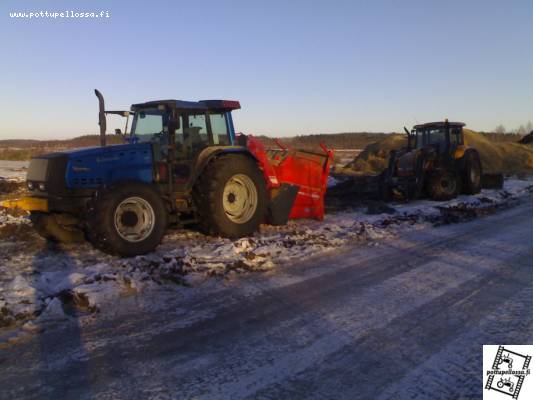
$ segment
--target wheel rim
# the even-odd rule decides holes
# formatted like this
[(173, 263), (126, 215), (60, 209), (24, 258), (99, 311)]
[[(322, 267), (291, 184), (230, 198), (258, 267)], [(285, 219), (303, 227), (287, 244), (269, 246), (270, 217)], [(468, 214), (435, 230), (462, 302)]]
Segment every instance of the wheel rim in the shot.
[(257, 188), (251, 178), (243, 174), (236, 174), (227, 181), (223, 193), (223, 206), (225, 214), (232, 222), (240, 224), (248, 222), (253, 216), (257, 208), (258, 198)]
[(441, 181), (441, 186), (444, 191), (448, 193), (453, 193), (455, 190), (456, 183), (454, 178), (448, 177), (443, 177)]
[(155, 214), (151, 205), (145, 200), (139, 197), (129, 197), (122, 201), (116, 208), (114, 217), (115, 227), (117, 232), (121, 238), (129, 242), (139, 242), (146, 239), (152, 232), (154, 228)]
[(470, 168), (470, 180), (473, 184), (477, 185), (479, 181), (480, 177), (480, 175), (478, 169), (474, 167)]

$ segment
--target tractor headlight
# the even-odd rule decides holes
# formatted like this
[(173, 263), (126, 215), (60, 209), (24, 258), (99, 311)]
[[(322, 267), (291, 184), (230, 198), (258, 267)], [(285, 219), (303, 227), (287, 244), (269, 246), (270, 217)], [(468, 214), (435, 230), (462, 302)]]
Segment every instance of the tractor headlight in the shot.
[(39, 183), (39, 190), (44, 191), (45, 191), (46, 187), (44, 183)]
[(33, 190), (34, 189), (34, 185), (33, 182), (27, 182), (27, 186), (29, 190)]

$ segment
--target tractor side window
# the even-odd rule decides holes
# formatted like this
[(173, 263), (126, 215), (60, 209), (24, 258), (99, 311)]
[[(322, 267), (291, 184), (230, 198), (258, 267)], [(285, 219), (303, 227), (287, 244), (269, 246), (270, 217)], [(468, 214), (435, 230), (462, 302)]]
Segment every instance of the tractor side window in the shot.
[(209, 139), (207, 131), (206, 117), (205, 114), (192, 114), (188, 116), (188, 122), (187, 126), (183, 129), (183, 140), (186, 151), (192, 154), (196, 153), (204, 147), (209, 145)]
[(461, 145), (462, 143), (461, 129), (459, 129), (455, 128), (457, 129), (452, 129), (451, 132), (450, 139), (452, 144), (457, 145)]
[(226, 117), (225, 113), (215, 113), (210, 115), (210, 122), (213, 136), (213, 140), (215, 145), (227, 145), (229, 144), (227, 124), (226, 121)]
[(420, 149), (423, 148), (423, 147), (425, 143), (424, 136), (424, 132), (426, 131), (421, 130), (417, 130), (416, 133), (416, 148)]
[(175, 141), (177, 148), (178, 151), (181, 151), (183, 147), (184, 140), (183, 129), (183, 120), (182, 116), (179, 116), (179, 128), (175, 130)]
[(136, 136), (138, 136), (140, 141), (149, 141), (153, 134), (159, 133), (163, 131), (163, 115), (161, 114), (150, 113), (140, 112), (136, 118), (134, 130)]
[(445, 143), (446, 141), (446, 137), (445, 130), (443, 129), (430, 129), (429, 132), (428, 139), (428, 143), (426, 144), (436, 144)]

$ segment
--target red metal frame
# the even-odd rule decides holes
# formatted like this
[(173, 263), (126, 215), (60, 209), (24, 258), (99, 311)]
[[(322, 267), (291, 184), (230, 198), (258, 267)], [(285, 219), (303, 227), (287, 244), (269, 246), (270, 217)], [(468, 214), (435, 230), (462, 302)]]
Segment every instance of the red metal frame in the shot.
[(257, 159), (263, 171), (269, 192), (272, 196), (273, 191), (284, 183), (298, 186), (299, 190), (288, 218), (294, 219), (301, 218), (312, 218), (322, 220), (324, 216), (324, 198), (326, 191), (328, 177), (334, 152), (321, 142), (320, 146), (324, 153), (313, 152), (288, 148), (276, 140), (276, 144), (280, 147), (280, 150), (271, 150), (267, 151), (262, 143), (252, 136), (247, 136), (247, 146), (250, 151)]

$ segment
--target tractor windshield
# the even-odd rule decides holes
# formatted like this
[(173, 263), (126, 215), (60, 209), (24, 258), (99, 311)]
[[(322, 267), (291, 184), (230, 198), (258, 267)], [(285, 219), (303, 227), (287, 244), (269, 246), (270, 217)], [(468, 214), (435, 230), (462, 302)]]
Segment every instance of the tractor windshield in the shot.
[(446, 142), (446, 132), (444, 128), (427, 128), (423, 129), (416, 129), (416, 148), (420, 149), (424, 147), (424, 146), (438, 144)]
[(131, 134), (136, 136), (137, 140), (140, 142), (148, 142), (158, 140), (167, 125), (168, 119), (168, 112), (157, 109), (146, 109), (138, 112), (135, 115), (132, 126)]

